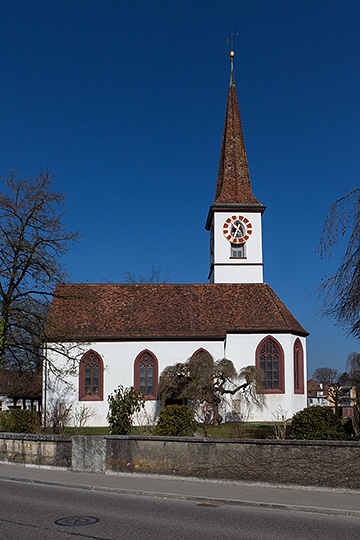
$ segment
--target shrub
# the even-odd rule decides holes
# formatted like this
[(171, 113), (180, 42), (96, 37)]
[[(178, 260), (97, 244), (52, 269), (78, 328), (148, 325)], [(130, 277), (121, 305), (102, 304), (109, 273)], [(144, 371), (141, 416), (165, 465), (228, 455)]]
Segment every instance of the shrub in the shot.
[(160, 413), (158, 422), (154, 430), (154, 435), (167, 436), (193, 436), (197, 428), (197, 424), (194, 418), (194, 412), (188, 407), (184, 405), (167, 405)]
[(321, 440), (342, 440), (346, 438), (345, 432), (341, 421), (332, 411), (329, 407), (313, 406), (304, 409), (293, 416), (290, 437), (294, 439)]
[(132, 428), (133, 422), (133, 414), (140, 411), (145, 405), (145, 397), (133, 387), (125, 388), (120, 384), (119, 387), (108, 397), (109, 411), (107, 415), (107, 419), (109, 426), (109, 430), (110, 434), (125, 435), (129, 434)]
[(41, 429), (41, 423), (39, 414), (35, 411), (29, 410), (15, 409), (5, 411), (0, 411), (0, 432), (17, 433), (38, 433)]
[(72, 414), (72, 405), (68, 405), (66, 402), (59, 398), (58, 398), (51, 401), (48, 409), (46, 415), (46, 425), (51, 428), (53, 434), (63, 434), (67, 425), (70, 422)]

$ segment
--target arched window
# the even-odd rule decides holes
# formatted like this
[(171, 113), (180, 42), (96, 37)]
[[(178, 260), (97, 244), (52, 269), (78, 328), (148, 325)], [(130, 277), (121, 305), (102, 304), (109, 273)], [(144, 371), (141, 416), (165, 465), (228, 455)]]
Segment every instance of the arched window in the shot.
[(84, 401), (103, 401), (103, 374), (104, 370), (102, 358), (97, 352), (91, 350), (85, 353), (80, 362), (79, 371), (79, 400)]
[(139, 391), (149, 400), (157, 400), (158, 396), (158, 361), (154, 354), (147, 350), (145, 350), (138, 355), (134, 364), (134, 388)]
[(294, 393), (299, 394), (304, 394), (304, 375), (303, 352), (303, 347), (298, 337), (294, 344), (293, 356), (294, 360)]
[(203, 355), (212, 359), (212, 357), (210, 353), (202, 347), (198, 349), (192, 354), (191, 358), (194, 358), (199, 355)]
[(265, 393), (284, 393), (285, 389), (284, 384), (284, 355), (283, 350), (279, 342), (275, 338), (268, 336), (261, 341), (256, 350), (256, 366), (260, 368), (264, 373), (264, 377), (263, 381)]

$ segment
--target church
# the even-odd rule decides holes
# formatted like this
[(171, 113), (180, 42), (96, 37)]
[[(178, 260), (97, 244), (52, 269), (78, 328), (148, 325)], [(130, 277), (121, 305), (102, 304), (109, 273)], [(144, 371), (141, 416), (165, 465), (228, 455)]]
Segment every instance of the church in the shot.
[[(265, 403), (263, 407), (254, 406), (243, 412), (238, 398), (227, 403), (223, 412), (227, 419), (239, 414), (248, 421), (272, 421), (279, 410), (287, 419), (306, 406), (306, 338), (308, 334), (263, 279), (262, 234), (262, 216), (265, 208), (252, 193), (233, 69), (234, 52), (230, 52), (231, 68), (224, 127), (214, 202), (210, 207), (205, 225), (210, 237), (209, 284), (61, 284), (56, 287), (47, 324), (47, 360), (44, 371), (44, 411), (49, 410), (54, 400), (59, 399), (77, 410), (86, 405), (91, 413), (88, 425), (105, 426), (108, 409), (107, 397), (120, 385), (133, 386), (146, 396), (146, 416), (153, 420), (159, 410), (159, 377), (164, 367), (188, 360), (205, 350), (216, 360), (226, 358), (232, 361), (237, 371), (249, 365), (256, 365), (264, 371)], [(65, 348), (80, 360), (75, 369), (67, 371)], [(64, 371), (67, 385), (56, 374), (56, 369)]]

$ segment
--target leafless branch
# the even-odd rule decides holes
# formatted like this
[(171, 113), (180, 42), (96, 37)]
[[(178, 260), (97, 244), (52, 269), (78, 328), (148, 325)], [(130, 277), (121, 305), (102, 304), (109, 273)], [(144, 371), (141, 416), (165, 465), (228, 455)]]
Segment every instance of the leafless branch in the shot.
[(321, 301), (320, 314), (334, 319), (337, 325), (345, 329), (356, 338), (360, 337), (360, 244), (360, 187), (352, 191), (347, 195), (334, 202), (330, 207), (327, 214), (320, 243), (319, 250), (321, 257), (332, 257), (333, 247), (348, 233), (349, 237), (346, 249), (337, 272), (333, 275), (326, 276), (318, 290)]
[(45, 325), (49, 308), (49, 301), (53, 294), (55, 285), (69, 279), (59, 259), (67, 253), (70, 244), (79, 238), (79, 232), (67, 232), (62, 222), (64, 210), (65, 196), (59, 192), (51, 191), (52, 175), (47, 170), (33, 178), (21, 178), (13, 171), (5, 178), (1, 178), (4, 188), (0, 196), (0, 365), (20, 368), (37, 372), (41, 369), (43, 358), (42, 353)]

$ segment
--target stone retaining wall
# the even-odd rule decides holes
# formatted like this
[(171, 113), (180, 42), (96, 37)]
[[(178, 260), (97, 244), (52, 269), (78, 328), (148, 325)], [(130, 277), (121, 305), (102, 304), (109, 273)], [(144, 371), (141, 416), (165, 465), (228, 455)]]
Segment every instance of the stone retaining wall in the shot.
[(192, 438), (124, 436), (77, 436), (71, 437), (36, 435), (0, 434), (0, 461), (61, 467), (78, 471), (99, 472), (133, 472), (210, 478), (335, 487), (360, 489), (360, 442), (326, 441), (302, 441), (202, 439)]
[(72, 438), (55, 435), (14, 434), (12, 433), (0, 433), (0, 461), (26, 464), (42, 466), (49, 466), (71, 468), (72, 448)]

